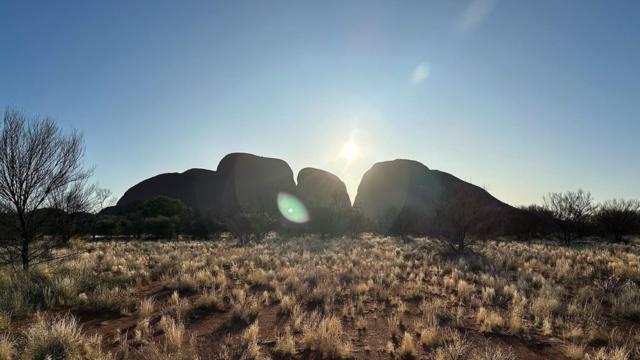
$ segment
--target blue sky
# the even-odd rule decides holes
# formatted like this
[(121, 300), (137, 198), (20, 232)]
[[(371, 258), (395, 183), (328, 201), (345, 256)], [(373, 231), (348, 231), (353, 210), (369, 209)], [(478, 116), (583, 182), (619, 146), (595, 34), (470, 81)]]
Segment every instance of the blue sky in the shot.
[[(408, 157), (482, 186), (501, 199), (515, 205), (539, 202), (544, 193), (582, 188), (592, 191), (598, 201), (613, 197), (640, 197), (640, 2), (634, 1), (319, 1), (43, 1), (4, 1), (0, 2), (0, 107), (13, 106), (29, 114), (52, 115), (66, 128), (77, 128), (85, 133), (88, 163), (96, 167), (95, 180), (118, 195), (140, 180), (162, 172), (180, 172), (193, 167), (214, 168), (226, 153), (240, 151), (286, 159), (295, 172), (308, 165), (329, 170), (344, 179), (353, 197), (362, 174), (375, 162)], [(361, 156), (348, 165), (339, 156), (342, 145), (351, 138), (361, 149)]]

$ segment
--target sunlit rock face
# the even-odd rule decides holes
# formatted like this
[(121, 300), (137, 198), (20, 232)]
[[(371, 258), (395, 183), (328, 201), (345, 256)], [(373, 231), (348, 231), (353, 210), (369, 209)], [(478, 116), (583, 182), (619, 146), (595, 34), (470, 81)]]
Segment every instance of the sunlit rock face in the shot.
[(188, 206), (193, 209), (203, 213), (208, 213), (220, 206), (221, 201), (220, 196), (220, 192), (214, 190), (220, 187), (220, 177), (215, 171), (203, 169), (191, 169), (181, 173), (169, 173), (161, 174), (145, 180), (135, 185), (126, 191), (117, 203), (116, 208), (124, 210), (140, 202), (159, 196), (164, 196), (181, 200)]
[(436, 170), (432, 170), (418, 161), (399, 159), (377, 163), (365, 173), (359, 185), (356, 197), (354, 201), (354, 207), (359, 209), (367, 218), (375, 222), (379, 226), (378, 230), (382, 231), (394, 221), (393, 217), (404, 209), (411, 208), (421, 212), (425, 222), (433, 221), (437, 207), (441, 204), (446, 203), (456, 194), (462, 193), (475, 199), (484, 207), (497, 209), (510, 207), (496, 199), (483, 189), (474, 185), (461, 180), (450, 174)]
[(257, 212), (264, 211), (275, 215), (279, 214), (277, 203), (277, 197), (280, 192), (294, 193), (296, 187), (291, 169), (285, 161), (279, 159), (263, 157), (244, 153), (233, 153), (223, 157), (218, 166), (217, 171), (221, 179), (221, 185), (222, 211), (226, 213), (233, 212)]

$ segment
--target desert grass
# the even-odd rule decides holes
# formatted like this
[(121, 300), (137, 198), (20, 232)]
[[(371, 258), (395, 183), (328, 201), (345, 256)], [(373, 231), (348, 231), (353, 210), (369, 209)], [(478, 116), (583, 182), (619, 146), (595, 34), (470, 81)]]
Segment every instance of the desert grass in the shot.
[(15, 354), (15, 344), (13, 339), (8, 335), (2, 335), (4, 336), (0, 336), (0, 360), (12, 360)]
[[(491, 333), (546, 343), (573, 358), (632, 358), (638, 351), (640, 311), (640, 251), (634, 246), (591, 243), (567, 248), (545, 240), (532, 242), (490, 241), (473, 246), (468, 256), (452, 257), (441, 251), (437, 242), (423, 238), (407, 243), (394, 238), (366, 234), (357, 239), (323, 239), (307, 236), (284, 239), (274, 237), (262, 243), (237, 246), (232, 239), (217, 242), (167, 241), (90, 242), (82, 245), (84, 253), (54, 267), (37, 266), (27, 273), (11, 269), (0, 269), (0, 349), (11, 347), (14, 354), (37, 353), (42, 348), (63, 348), (73, 354), (90, 348), (100, 356), (108, 356), (101, 348), (119, 338), (118, 347), (109, 347), (108, 352), (129, 352), (133, 358), (169, 356), (175, 358), (181, 353), (198, 354), (190, 328), (203, 316), (225, 319), (220, 328), (230, 337), (225, 345), (218, 339), (215, 346), (225, 346), (230, 356), (295, 358), (307, 353), (322, 358), (361, 358), (365, 352), (383, 351), (404, 358), (450, 359), (491, 358), (478, 352), (477, 338), (491, 337)], [(75, 319), (53, 317), (61, 311), (85, 314), (107, 314), (114, 318), (132, 319), (131, 328), (104, 334), (101, 342), (89, 335)], [(274, 324), (263, 324), (263, 315), (272, 313), (276, 319)], [(510, 358), (511, 351), (495, 351), (494, 358)], [(50, 336), (45, 336), (43, 327), (58, 329)], [(363, 343), (378, 335), (378, 345)], [(263, 329), (276, 326), (272, 332)]]
[(28, 359), (98, 359), (102, 359), (106, 358), (101, 349), (101, 339), (97, 336), (89, 337), (83, 334), (77, 320), (70, 316), (48, 319), (40, 315), (35, 323), (26, 330), (25, 337), (26, 344), (23, 350), (23, 358)]

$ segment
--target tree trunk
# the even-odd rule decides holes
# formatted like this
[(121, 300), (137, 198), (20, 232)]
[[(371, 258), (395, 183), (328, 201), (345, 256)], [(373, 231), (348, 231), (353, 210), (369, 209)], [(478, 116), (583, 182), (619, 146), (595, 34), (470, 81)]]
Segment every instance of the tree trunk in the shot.
[(24, 270), (28, 270), (29, 266), (29, 244), (30, 242), (27, 235), (23, 233), (22, 240), (21, 257), (22, 265)]
[(618, 233), (616, 233), (614, 234), (615, 242), (618, 243), (622, 242), (622, 235)]
[(464, 251), (465, 246), (464, 241), (464, 237), (463, 239), (462, 237), (458, 239), (457, 250), (460, 254), (461, 253)]

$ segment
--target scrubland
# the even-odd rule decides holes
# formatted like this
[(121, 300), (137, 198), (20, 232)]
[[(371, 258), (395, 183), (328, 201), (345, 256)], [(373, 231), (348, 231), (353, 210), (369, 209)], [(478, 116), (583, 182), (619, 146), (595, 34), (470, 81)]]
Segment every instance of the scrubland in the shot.
[(634, 246), (591, 243), (566, 247), (545, 240), (528, 243), (492, 241), (472, 246), (466, 254), (458, 257), (427, 238), (406, 242), (393, 238), (366, 234), (357, 239), (346, 238), (323, 240), (315, 237), (269, 238), (262, 243), (239, 246), (230, 239), (213, 242), (177, 241), (82, 242), (58, 255), (72, 254), (57, 264), (37, 265), (28, 273), (4, 268), (0, 275), (0, 359), (335, 359), (339, 358), (394, 359), (635, 359), (640, 357), (640, 253)]

